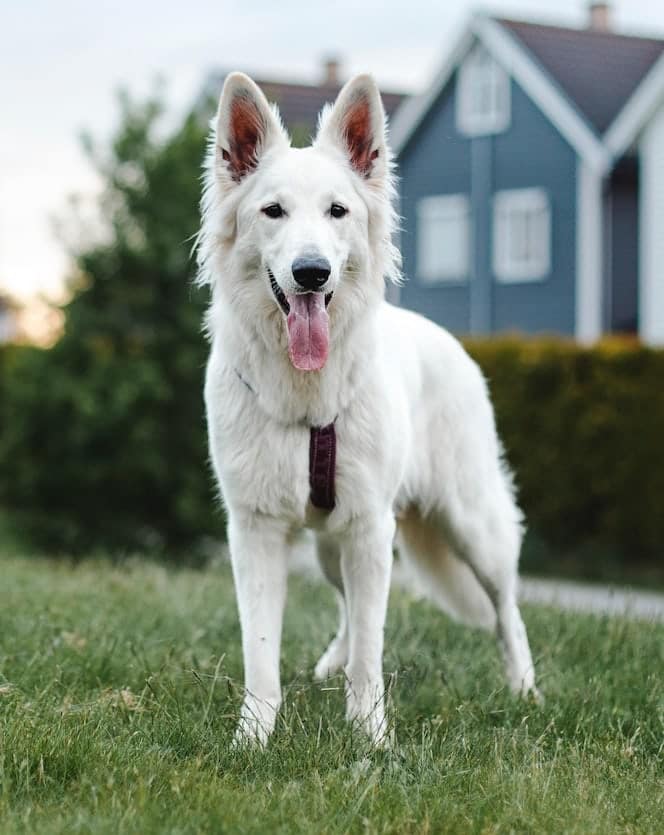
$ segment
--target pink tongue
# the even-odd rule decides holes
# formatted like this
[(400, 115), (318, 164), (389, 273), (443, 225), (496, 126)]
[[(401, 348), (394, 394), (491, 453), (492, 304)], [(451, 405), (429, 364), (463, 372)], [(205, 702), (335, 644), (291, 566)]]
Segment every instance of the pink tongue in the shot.
[(291, 308), (287, 318), (289, 354), (292, 363), (297, 370), (309, 371), (322, 369), (327, 359), (329, 346), (329, 319), (325, 306), (325, 295), (321, 293), (309, 293), (286, 296)]

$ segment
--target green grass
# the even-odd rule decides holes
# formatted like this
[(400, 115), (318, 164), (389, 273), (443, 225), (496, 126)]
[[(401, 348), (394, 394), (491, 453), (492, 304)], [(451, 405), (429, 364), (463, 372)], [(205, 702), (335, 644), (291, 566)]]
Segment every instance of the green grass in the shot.
[(329, 592), (296, 577), (292, 583), (281, 658), (287, 700), (276, 732), (266, 751), (233, 751), (230, 742), (240, 700), (241, 660), (232, 582), (228, 568), (174, 571), (145, 562), (116, 566), (93, 560), (77, 567), (36, 559), (0, 558), (0, 833), (10, 833), (389, 832), (662, 832), (664, 827), (664, 626), (526, 608), (524, 612), (546, 701), (542, 708), (520, 703), (505, 693), (497, 651), (491, 637), (455, 626), (428, 605), (393, 593), (387, 632), (385, 668), (389, 678), (399, 747), (388, 753), (373, 752), (344, 724), (342, 682), (334, 679), (324, 688), (311, 682), (311, 668), (333, 632), (335, 612)]

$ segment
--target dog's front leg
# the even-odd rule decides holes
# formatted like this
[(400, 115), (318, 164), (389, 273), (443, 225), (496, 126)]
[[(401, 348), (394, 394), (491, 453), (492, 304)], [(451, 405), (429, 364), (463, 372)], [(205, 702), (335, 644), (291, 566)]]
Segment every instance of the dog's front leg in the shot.
[(245, 694), (235, 738), (236, 744), (257, 743), (264, 745), (273, 729), (281, 700), (280, 669), (280, 651), (282, 620), (286, 596), (287, 568), (286, 532), (283, 525), (271, 518), (255, 514), (231, 514), (229, 526), (229, 544), (241, 626), (245, 684)]
[(355, 520), (342, 540), (341, 568), (348, 609), (349, 654), (346, 675), (347, 719), (358, 723), (374, 743), (381, 744), (389, 740), (385, 716), (382, 664), (384, 629), (389, 591), (392, 560), (392, 548), (395, 526), (392, 513), (381, 518)]

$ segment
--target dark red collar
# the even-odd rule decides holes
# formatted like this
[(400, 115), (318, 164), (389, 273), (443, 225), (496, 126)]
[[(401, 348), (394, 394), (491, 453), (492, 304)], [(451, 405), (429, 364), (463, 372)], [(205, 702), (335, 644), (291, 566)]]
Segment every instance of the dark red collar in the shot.
[[(335, 508), (335, 475), (336, 453), (336, 435), (334, 422), (324, 427), (310, 427), (309, 470), (310, 496), (311, 503), (318, 508), (329, 512)], [(236, 368), (235, 373), (244, 385), (255, 395), (255, 390)]]
[(335, 425), (332, 423), (323, 427), (310, 427), (309, 467), (310, 499), (312, 504), (319, 509), (330, 511), (335, 508), (335, 473), (336, 451), (336, 438)]

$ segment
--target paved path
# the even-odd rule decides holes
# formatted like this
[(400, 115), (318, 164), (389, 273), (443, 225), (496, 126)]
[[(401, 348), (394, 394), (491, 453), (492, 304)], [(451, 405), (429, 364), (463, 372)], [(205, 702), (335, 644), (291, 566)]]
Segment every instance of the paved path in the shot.
[(664, 594), (649, 592), (633, 589), (549, 579), (521, 578), (520, 597), (524, 602), (550, 605), (569, 610), (615, 615), (623, 615), (631, 618), (664, 621)]
[[(637, 619), (654, 620), (664, 622), (664, 594), (624, 588), (562, 580), (522, 577), (520, 581), (520, 598), (524, 602), (558, 607), (562, 609), (600, 614), (619, 615)], [(293, 552), (291, 567), (292, 571), (323, 580), (322, 574), (313, 553), (310, 542), (305, 542)], [(418, 594), (426, 596), (426, 590), (417, 587), (404, 567), (397, 562), (394, 567), (393, 582)]]

